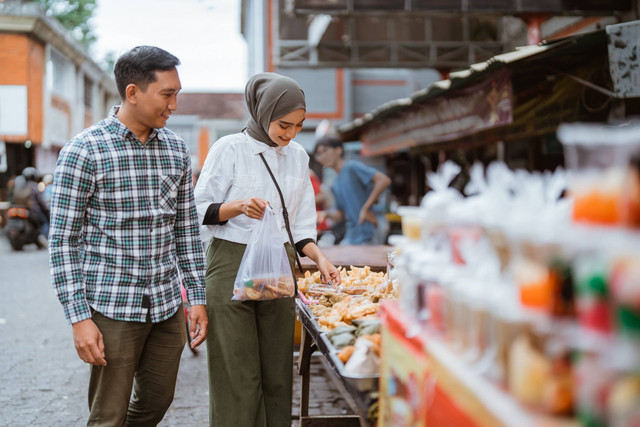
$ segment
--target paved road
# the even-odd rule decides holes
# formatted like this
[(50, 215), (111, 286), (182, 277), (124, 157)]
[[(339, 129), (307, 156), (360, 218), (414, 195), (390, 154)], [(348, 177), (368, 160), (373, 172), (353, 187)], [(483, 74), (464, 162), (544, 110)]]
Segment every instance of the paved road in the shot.
[[(0, 229), (0, 289), (2, 297), (0, 307), (0, 377), (2, 381), (0, 388), (0, 426), (31, 426), (64, 427), (85, 425), (88, 414), (86, 394), (89, 374), (89, 367), (78, 358), (73, 345), (71, 331), (51, 285), (48, 267), (48, 253), (44, 250), (38, 250), (32, 245), (21, 252), (12, 252), (5, 237)], [(175, 399), (160, 426), (204, 426), (208, 424), (208, 395), (206, 357), (203, 347), (200, 355), (194, 356), (185, 347), (177, 383)], [(310, 407), (310, 414), (325, 414), (348, 413), (348, 407), (322, 369), (317, 360), (312, 365), (312, 391)], [(294, 414), (298, 413), (298, 376), (294, 374)]]

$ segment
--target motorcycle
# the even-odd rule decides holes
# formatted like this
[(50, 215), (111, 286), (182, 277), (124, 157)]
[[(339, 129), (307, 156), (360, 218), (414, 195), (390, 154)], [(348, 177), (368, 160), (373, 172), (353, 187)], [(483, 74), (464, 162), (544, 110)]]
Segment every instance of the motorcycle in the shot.
[(14, 250), (19, 251), (23, 249), (24, 245), (33, 243), (40, 249), (45, 248), (45, 245), (41, 242), (39, 237), (40, 233), (40, 229), (30, 218), (31, 211), (23, 206), (14, 206), (9, 208), (7, 214), (8, 220), (5, 229), (12, 248)]

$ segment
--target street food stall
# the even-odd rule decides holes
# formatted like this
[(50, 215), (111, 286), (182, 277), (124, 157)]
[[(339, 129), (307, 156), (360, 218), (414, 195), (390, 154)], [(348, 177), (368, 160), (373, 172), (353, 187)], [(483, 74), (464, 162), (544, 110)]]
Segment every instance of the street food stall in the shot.
[[(538, 160), (553, 151), (558, 154), (552, 162), (525, 162), (518, 167), (505, 156), (505, 162), (453, 165), (438, 155), (439, 172), (427, 173), (430, 188), (419, 205), (399, 211), (404, 237), (396, 242), (394, 268), (387, 268), (387, 283), (393, 283), (389, 296), (355, 307), (311, 287), (316, 281), (308, 271), (297, 283), (302, 290), (297, 310), (305, 329), (300, 364), (303, 373), (310, 349), (318, 348), (357, 402), (359, 382), (350, 381), (343, 348), (354, 343), (347, 334), (360, 327), (348, 314), (352, 309), (366, 311), (372, 303), (379, 326), (379, 352), (377, 418), (365, 398), (358, 401), (359, 422), (367, 423), (376, 418), (379, 426), (416, 425), (449, 423), (462, 426), (525, 425), (637, 425), (640, 421), (640, 252), (640, 128), (632, 116), (639, 113), (637, 57), (640, 22), (610, 26), (600, 31), (529, 47), (477, 64), (406, 99), (391, 102), (340, 129), (344, 140), (361, 139), (365, 155), (467, 148), (499, 142), (509, 151), (509, 145), (534, 136), (546, 146), (534, 153)], [(451, 184), (465, 167), (464, 192)], [(592, 123), (581, 126), (559, 125), (579, 121)], [(371, 267), (372, 257), (359, 264)], [(548, 168), (544, 174), (530, 171)]]
[[(541, 174), (508, 168), (501, 162), (472, 166), (468, 198), (444, 184), (426, 195), (420, 207), (404, 210), (403, 221), (410, 219), (405, 236), (398, 244), (401, 254), (396, 261), (400, 286), (399, 299), (385, 303), (380, 310), (382, 343), (379, 398), (379, 426), (451, 423), (462, 426), (569, 426), (573, 425), (634, 426), (640, 421), (640, 222), (640, 126), (624, 125), (564, 124), (557, 133), (565, 148), (567, 168)], [(448, 183), (462, 168), (448, 161), (439, 173), (430, 176), (431, 182)]]
[[(390, 288), (386, 274), (390, 246), (378, 245), (374, 246), (333, 246), (322, 250), (333, 264), (341, 269), (342, 284), (339, 288), (323, 285), (314, 264), (307, 258), (302, 258), (303, 274), (298, 274), (299, 297), (296, 301), (296, 313), (301, 325), (301, 330), (298, 371), (302, 378), (301, 384), (300, 413), (301, 426), (320, 425), (374, 425), (377, 405), (377, 394), (379, 375), (377, 366), (371, 367), (364, 374), (351, 372), (347, 368), (346, 352), (355, 353), (355, 342), (361, 336), (376, 339), (370, 332), (377, 333), (377, 321), (373, 320), (379, 306), (379, 298), (375, 303), (369, 299), (368, 292), (386, 291), (388, 297)], [(348, 400), (354, 404), (353, 410), (358, 415), (322, 416), (309, 417), (310, 358), (316, 350), (322, 354), (324, 365), (348, 396)], [(332, 314), (339, 311), (341, 303), (346, 317)]]

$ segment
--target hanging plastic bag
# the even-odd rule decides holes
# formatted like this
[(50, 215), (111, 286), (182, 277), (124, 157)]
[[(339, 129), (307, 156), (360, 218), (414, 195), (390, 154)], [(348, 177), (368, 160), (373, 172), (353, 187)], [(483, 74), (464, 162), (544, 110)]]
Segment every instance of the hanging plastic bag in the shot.
[(286, 251), (273, 209), (268, 205), (261, 220), (255, 225), (245, 251), (235, 280), (232, 300), (269, 300), (294, 296), (294, 281), (288, 255)]

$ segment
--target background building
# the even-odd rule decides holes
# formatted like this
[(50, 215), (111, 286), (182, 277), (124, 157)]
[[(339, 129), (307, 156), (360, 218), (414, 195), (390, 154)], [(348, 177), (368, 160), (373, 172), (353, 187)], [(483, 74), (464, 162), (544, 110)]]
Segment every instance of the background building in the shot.
[(0, 155), (0, 179), (0, 200), (6, 200), (5, 190), (7, 181), (11, 176), (18, 174), (27, 166), (36, 166), (42, 174), (53, 172), (58, 153), (63, 145), (74, 135), (106, 116), (111, 106), (120, 102), (113, 79), (92, 60), (87, 53), (56, 20), (47, 17), (36, 3), (6, 0), (0, 3), (0, 98)]
[(248, 115), (245, 105), (244, 93), (187, 93), (181, 92), (178, 96), (178, 109), (170, 117), (166, 126), (182, 137), (185, 141), (192, 155), (192, 168), (195, 174), (199, 172), (205, 160), (210, 146), (218, 139), (226, 135), (238, 132), (245, 126)]
[[(572, 1), (548, 0), (441, 0), (242, 0), (241, 29), (248, 43), (249, 75), (264, 71), (272, 71), (291, 76), (299, 82), (307, 95), (309, 110), (305, 125), (307, 131), (312, 130), (323, 118), (339, 124), (361, 117), (386, 102), (406, 96), (448, 76), (449, 72), (466, 68), (471, 64), (484, 61), (498, 54), (511, 51), (516, 47), (536, 43), (544, 38), (565, 36), (595, 29), (604, 25), (635, 19), (638, 1), (627, 0), (604, 2), (597, 0)], [(313, 144), (312, 134), (303, 132), (299, 139), (307, 148)]]
[[(372, 116), (381, 123), (422, 91), (428, 92), (430, 98), (439, 91), (428, 91), (434, 82), (449, 82), (449, 76), (476, 72), (473, 63), (485, 68), (499, 55), (512, 52), (504, 61), (518, 60), (516, 49), (521, 46), (535, 45), (544, 40), (560, 41), (564, 38), (601, 29), (607, 25), (639, 19), (640, 0), (605, 2), (598, 0), (568, 1), (559, 0), (242, 0), (242, 30), (249, 44), (249, 74), (264, 71), (275, 71), (295, 78), (307, 93), (309, 108), (307, 132), (300, 138), (309, 150), (313, 143), (313, 127), (323, 118), (348, 131), (340, 133), (345, 141), (359, 141), (353, 148), (367, 155), (366, 161), (389, 171), (394, 179), (393, 191), (402, 193), (402, 203), (414, 204), (425, 191), (424, 172), (436, 168), (440, 161), (453, 156), (463, 164), (479, 160), (488, 161), (506, 155), (516, 167), (551, 166), (563, 163), (556, 141), (544, 136), (521, 133), (518, 141), (510, 141), (507, 148), (500, 140), (474, 139), (474, 146), (456, 145), (454, 137), (449, 150), (443, 150), (442, 144), (428, 144), (423, 141), (418, 149), (371, 150), (361, 144), (360, 121)], [(599, 91), (584, 91), (590, 106), (602, 102)], [(518, 105), (526, 107), (527, 94), (517, 88)], [(550, 151), (544, 162), (532, 161), (532, 157)], [(607, 89), (607, 83), (599, 79), (594, 83)], [(599, 50), (598, 61), (606, 62), (606, 47), (604, 58)], [(570, 89), (584, 87), (577, 83)]]

